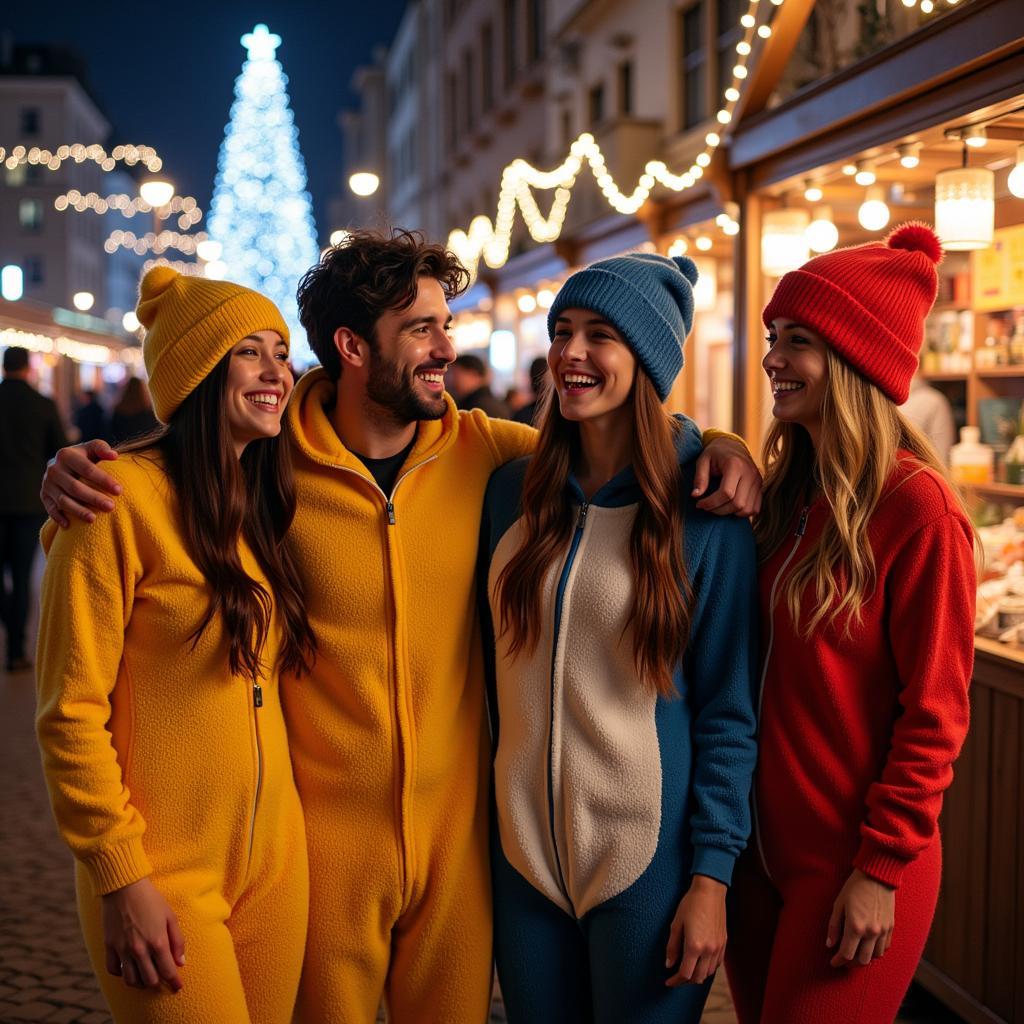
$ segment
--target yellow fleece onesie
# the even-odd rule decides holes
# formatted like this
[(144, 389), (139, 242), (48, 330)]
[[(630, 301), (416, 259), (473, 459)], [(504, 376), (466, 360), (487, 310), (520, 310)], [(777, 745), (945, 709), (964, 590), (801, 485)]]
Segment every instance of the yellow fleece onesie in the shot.
[[(38, 730), (47, 782), (60, 831), (76, 856), (79, 912), (94, 969), (118, 1024), (197, 1024), (285, 1024), (290, 1020), (300, 973), (308, 906), (308, 878), (303, 821), (290, 763), (276, 669), (280, 631), (272, 628), (263, 659), (267, 670), (257, 686), (229, 672), (227, 637), (215, 618), (193, 648), (191, 638), (207, 607), (210, 588), (184, 547), (173, 490), (155, 454), (127, 454), (103, 467), (124, 486), (113, 512), (59, 532), (51, 522), (42, 533), (48, 561), (43, 581), (38, 666)], [(186, 955), (181, 993), (132, 989), (106, 971), (99, 896), (148, 875), (168, 901), (182, 926)], [(246, 544), (239, 547), (246, 572), (266, 586), (262, 573)]]
[(390, 496), (383, 495), (365, 466), (344, 448), (328, 417), (336, 389), (321, 370), (303, 378), (288, 410), (295, 444), (298, 509), (291, 534), (306, 587), (307, 611), (320, 648), (312, 677), (282, 691), (292, 755), (306, 819), (311, 871), (310, 930), (297, 1016), (305, 1024), (372, 1024), (383, 993), (395, 1024), (480, 1024), (487, 1019), (491, 981), (492, 924), (487, 847), (488, 763), (483, 672), (475, 602), (476, 553), (484, 491), (493, 469), (534, 449), (536, 435), (532, 428), (449, 407), (442, 420), (419, 423), (416, 441)]

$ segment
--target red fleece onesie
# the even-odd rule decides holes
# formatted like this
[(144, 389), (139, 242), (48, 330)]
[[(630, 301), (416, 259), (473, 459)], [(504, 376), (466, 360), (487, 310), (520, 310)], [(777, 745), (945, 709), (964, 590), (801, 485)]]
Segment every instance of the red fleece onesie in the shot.
[[(799, 636), (782, 595), (770, 612), (772, 588), (779, 596), (786, 573), (819, 538), (830, 511), (823, 499), (808, 508), (803, 536), (798, 536), (801, 511), (794, 519), (794, 536), (761, 566), (762, 638), (766, 648), (760, 727), (759, 765), (755, 788), (757, 834), (734, 879), (727, 965), (740, 1024), (891, 1024), (919, 961), (932, 920), (941, 874), (941, 851), (936, 819), (969, 723), (968, 687), (972, 672), (975, 577), (971, 529), (942, 478), (903, 453), (868, 528), (878, 579), (849, 638), (841, 626), (820, 626), (809, 640)], [(867, 966), (832, 968), (825, 935), (834, 900), (854, 867), (897, 890), (893, 943), (886, 955)], [(813, 607), (813, 591), (807, 592), (802, 606)]]

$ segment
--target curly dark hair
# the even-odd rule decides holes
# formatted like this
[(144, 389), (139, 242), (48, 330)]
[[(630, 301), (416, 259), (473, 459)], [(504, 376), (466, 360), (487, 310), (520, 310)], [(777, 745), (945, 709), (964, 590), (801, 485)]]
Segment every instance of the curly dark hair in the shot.
[(351, 232), (343, 242), (326, 250), (319, 263), (310, 268), (300, 281), (297, 296), (300, 320), (307, 333), (311, 347), (332, 380), (337, 380), (341, 373), (341, 361), (333, 340), (337, 329), (344, 326), (371, 344), (375, 344), (375, 326), (380, 316), (389, 311), (406, 309), (416, 298), (418, 278), (428, 276), (438, 280), (450, 301), (469, 286), (470, 275), (457, 256), (440, 244), (430, 243), (418, 232), (394, 229), (389, 232), (359, 230)]

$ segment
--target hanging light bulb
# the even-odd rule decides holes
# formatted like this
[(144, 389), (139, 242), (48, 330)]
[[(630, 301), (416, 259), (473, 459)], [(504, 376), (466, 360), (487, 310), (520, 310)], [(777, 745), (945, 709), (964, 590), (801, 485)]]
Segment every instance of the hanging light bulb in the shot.
[(986, 168), (972, 168), (966, 167), (966, 149), (964, 155), (964, 166), (938, 172), (935, 185), (935, 222), (936, 232), (947, 250), (964, 251), (987, 248), (992, 242), (994, 229), (994, 172)]
[(686, 254), (689, 248), (689, 244), (686, 238), (681, 236), (672, 243), (668, 250), (668, 255), (671, 257), (682, 256)]
[(1017, 198), (1024, 198), (1024, 145), (1019, 145), (1017, 148), (1015, 167), (1010, 171), (1007, 184), (1010, 192)]
[(763, 271), (767, 276), (778, 277), (801, 266), (809, 257), (809, 248), (806, 233), (810, 218), (806, 208), (769, 210), (763, 217), (761, 246)]
[(899, 145), (897, 149), (901, 166), (907, 169), (912, 169), (918, 166), (920, 162), (921, 143), (916, 143), (912, 142)]
[(817, 253), (822, 253), (830, 251), (837, 245), (839, 237), (838, 229), (834, 223), (831, 207), (823, 205), (814, 209), (814, 218), (807, 228), (805, 234), (810, 249)]
[(858, 211), (858, 219), (861, 226), (870, 231), (880, 231), (889, 223), (890, 211), (885, 199), (885, 190), (877, 185), (868, 189), (865, 202), (861, 205)]
[(964, 133), (963, 140), (967, 146), (974, 148), (983, 148), (987, 142), (987, 136), (984, 126), (976, 126), (967, 129)]
[(821, 200), (823, 196), (823, 191), (820, 186), (814, 184), (810, 178), (805, 181), (804, 198), (809, 202), (817, 202)]
[(868, 186), (875, 184), (876, 180), (876, 175), (870, 163), (865, 160), (857, 162), (854, 178), (855, 182), (859, 185)]

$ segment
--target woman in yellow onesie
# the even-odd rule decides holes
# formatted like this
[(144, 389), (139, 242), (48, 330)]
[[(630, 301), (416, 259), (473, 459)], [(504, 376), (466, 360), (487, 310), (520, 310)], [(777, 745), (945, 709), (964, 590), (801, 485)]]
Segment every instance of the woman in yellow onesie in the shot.
[(91, 960), (116, 1021), (133, 1024), (216, 1021), (220, 1024), (284, 1024), (290, 1020), (302, 962), (308, 907), (308, 878), (303, 822), (291, 769), (278, 689), (279, 671), (307, 669), (315, 649), (294, 564), (284, 541), (294, 510), (294, 491), (280, 420), (294, 383), (287, 365), (289, 333), (278, 309), (267, 298), (233, 284), (183, 276), (161, 266), (144, 277), (137, 314), (147, 330), (143, 353), (162, 430), (127, 447), (108, 468), (123, 489), (110, 514), (59, 532), (51, 522), (42, 535), (48, 558), (43, 584), (38, 665), (38, 734), (55, 817), (77, 860), (78, 907)]

